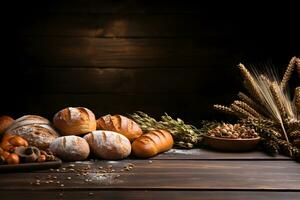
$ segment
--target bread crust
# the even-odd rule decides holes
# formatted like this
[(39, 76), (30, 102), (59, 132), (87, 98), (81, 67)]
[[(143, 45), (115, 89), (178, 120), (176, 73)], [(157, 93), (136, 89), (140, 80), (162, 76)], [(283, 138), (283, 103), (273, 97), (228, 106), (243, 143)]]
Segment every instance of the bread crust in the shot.
[(92, 131), (96, 130), (96, 121), (95, 116), (92, 111), (86, 108), (82, 107), (78, 107), (74, 108), (73, 107), (69, 107), (59, 111), (59, 112), (54, 115), (53, 122), (55, 127), (59, 130), (62, 135), (78, 135), (85, 134)]
[(142, 131), (138, 124), (132, 120), (124, 116), (120, 115), (107, 115), (102, 117), (97, 120), (97, 130), (104, 130), (113, 131), (121, 134), (128, 138), (131, 142), (135, 140), (137, 138), (141, 136), (143, 132)]
[(109, 131), (94, 131), (84, 136), (90, 147), (91, 151), (96, 157), (105, 159), (110, 160), (117, 160), (125, 158), (130, 155), (131, 151), (131, 146), (130, 142), (126, 137), (121, 134), (115, 132)]
[(48, 120), (40, 116), (34, 115), (26, 115), (22, 117), (15, 120), (13, 124), (6, 130), (5, 135), (18, 135), (22, 137), (26, 140), (27, 140), (30, 145), (38, 147), (40, 149), (47, 149), (52, 141), (58, 137), (59, 135), (54, 128), (53, 128)]
[(154, 156), (158, 154), (166, 151), (172, 148), (174, 142), (173, 139), (172, 135), (167, 131), (163, 130), (153, 130), (143, 135), (135, 140), (132, 144), (132, 151), (133, 153), (136, 157), (147, 158)]
[(82, 138), (77, 136), (65, 136), (55, 139), (50, 145), (50, 149), (54, 155), (64, 160), (69, 161), (77, 161), (84, 160), (89, 156), (90, 150), (89, 146), (85, 139)]

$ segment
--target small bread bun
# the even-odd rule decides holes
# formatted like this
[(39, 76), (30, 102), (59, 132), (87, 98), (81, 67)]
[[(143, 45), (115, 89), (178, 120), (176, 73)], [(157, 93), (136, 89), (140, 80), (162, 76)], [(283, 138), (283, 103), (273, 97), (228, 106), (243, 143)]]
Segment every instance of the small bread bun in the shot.
[(60, 132), (63, 135), (76, 135), (85, 134), (92, 131), (96, 130), (96, 121), (95, 116), (92, 111), (86, 108), (82, 107), (68, 107), (56, 113), (53, 119), (54, 125)]
[(0, 119), (0, 135), (2, 135), (5, 131), (14, 121), (14, 119), (8, 116), (1, 116)]
[(84, 136), (84, 137), (90, 146), (91, 150), (96, 157), (105, 159), (110, 160), (116, 160), (126, 158), (131, 152), (131, 144), (129, 140), (124, 136), (118, 133), (110, 131), (94, 131), (90, 133)]
[(65, 136), (57, 138), (50, 144), (50, 149), (54, 155), (64, 160), (69, 161), (85, 160), (88, 157), (90, 150), (89, 146), (85, 139), (82, 138), (77, 136)]

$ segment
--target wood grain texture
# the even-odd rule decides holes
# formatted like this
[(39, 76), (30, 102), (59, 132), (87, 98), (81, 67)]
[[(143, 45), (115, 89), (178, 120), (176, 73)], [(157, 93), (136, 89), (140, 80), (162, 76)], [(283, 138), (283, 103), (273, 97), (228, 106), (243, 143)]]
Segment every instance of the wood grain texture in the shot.
[[(129, 161), (134, 165), (133, 169), (129, 171), (121, 171), (128, 161), (122, 162), (96, 162), (90, 166), (96, 169), (99, 165), (104, 167), (111, 165), (115, 172), (102, 175), (96, 171), (89, 173), (85, 176), (78, 176), (74, 173), (51, 172), (51, 175), (56, 176), (59, 183), (46, 183), (49, 173), (20, 173), (0, 174), (0, 186), (1, 190), (28, 190), (34, 188), (34, 190), (69, 190), (78, 188), (83, 189), (111, 188), (112, 189), (171, 189), (194, 190), (253, 190), (300, 191), (300, 185), (299, 164), (291, 161), (259, 161), (255, 162), (251, 161), (194, 161), (184, 162), (176, 160), (155, 160), (150, 163), (146, 160)], [(36, 175), (40, 181), (40, 185), (32, 185), (31, 182), (35, 183)], [(91, 180), (86, 183), (86, 179)], [(71, 176), (71, 180), (67, 179)], [(88, 163), (80, 165), (87, 165)]]
[(74, 36), (79, 37), (132, 37), (136, 38), (145, 37), (151, 38), (154, 37), (198, 37), (196, 38), (204, 37), (211, 40), (213, 39), (221, 41), (220, 38), (229, 39), (241, 34), (242, 30), (233, 31), (232, 27), (238, 22), (234, 21), (231, 21), (225, 18), (218, 19), (212, 19), (210, 14), (196, 13), (198, 14), (112, 14), (85, 14), (81, 13), (73, 14), (54, 14), (42, 15), (38, 13), (27, 16), (22, 19), (22, 29), (19, 34), (30, 36), (53, 36), (70, 37)]
[(182, 199), (189, 200), (222, 200), (226, 199), (237, 200), (243, 199), (244, 200), (251, 200), (255, 199), (266, 200), (283, 200), (281, 199), (298, 200), (299, 198), (299, 192), (283, 192), (253, 191), (168, 191), (164, 190), (160, 191), (146, 190), (143, 191), (135, 190), (124, 191), (120, 190), (106, 190), (97, 190), (67, 191), (35, 191), (37, 190), (29, 191), (1, 191), (1, 196), (4, 198), (13, 200), (22, 198), (22, 200), (31, 200), (35, 197), (41, 197), (45, 200), (70, 199), (70, 200), (79, 199), (102, 199), (104, 200), (109, 199), (136, 200), (141, 199), (148, 200), (152, 200), (155, 198), (165, 199), (182, 200)]
[(195, 39), (133, 39), (83, 38), (69, 37), (65, 38), (55, 37), (25, 37), (23, 41), (24, 54), (27, 55), (27, 59), (35, 65), (50, 66), (79, 67), (77, 66), (86, 67), (141, 67), (174, 67), (178, 66), (183, 67), (190, 67), (220, 66), (220, 64), (228, 63), (228, 60), (234, 52), (224, 46), (218, 45), (216, 41), (208, 42), (205, 38)]
[(260, 151), (240, 152), (235, 153), (229, 152), (214, 151), (212, 150), (206, 149), (200, 148), (202, 149), (192, 149), (188, 150), (182, 149), (172, 149), (164, 153), (160, 154), (153, 158), (151, 159), (160, 160), (178, 160), (176, 159), (185, 160), (253, 160), (254, 162), (257, 160), (292, 160), (288, 157), (282, 155), (278, 155), (273, 157), (264, 153)]
[[(215, 69), (219, 67), (213, 67), (193, 68), (130, 68), (126, 69), (116, 68), (53, 68), (32, 69), (28, 73), (29, 75), (34, 81), (39, 83), (43, 93), (74, 93), (78, 94), (97, 93), (142, 94), (200, 94), (213, 95), (217, 90), (220, 95), (231, 91), (223, 84), (215, 84), (215, 80), (222, 82), (231, 83), (235, 85), (239, 83), (239, 79), (230, 77), (238, 77), (223, 68)], [(235, 71), (237, 76), (239, 74), (237, 68)]]
[[(33, 113), (41, 115), (51, 120), (55, 113), (63, 108), (71, 106), (75, 107), (78, 106), (83, 106), (92, 110), (98, 118), (99, 117), (108, 114), (121, 114), (126, 115), (138, 111), (143, 111), (156, 118), (159, 119), (165, 112), (176, 118), (178, 117), (183, 119), (188, 123), (192, 123), (196, 126), (200, 125), (200, 120), (207, 119), (218, 119), (218, 117), (227, 117), (212, 109), (213, 103), (220, 103), (220, 99), (204, 93), (200, 94), (190, 94), (186, 95), (180, 94), (158, 94), (160, 95), (150, 94), (141, 95), (133, 94), (107, 94), (42, 94), (36, 95), (32, 94), (24, 97), (22, 102), (16, 101), (19, 108), (19, 115), (29, 113)], [(225, 99), (229, 102), (234, 94), (227, 94), (221, 98)], [(13, 105), (7, 108), (13, 109)]]

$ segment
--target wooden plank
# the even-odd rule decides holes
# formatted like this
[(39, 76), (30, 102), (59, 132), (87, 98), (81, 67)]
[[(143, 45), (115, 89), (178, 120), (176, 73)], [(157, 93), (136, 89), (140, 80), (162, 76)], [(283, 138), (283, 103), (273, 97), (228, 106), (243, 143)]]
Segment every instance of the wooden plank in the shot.
[(241, 152), (225, 152), (217, 151), (206, 149), (201, 149), (195, 148), (197, 149), (184, 150), (186, 149), (172, 149), (153, 158), (151, 159), (156, 160), (171, 160), (175, 159), (186, 160), (192, 160), (190, 159), (197, 160), (290, 160), (290, 158), (286, 156), (281, 155), (273, 156), (268, 155), (263, 152), (259, 151)]
[[(224, 96), (219, 96), (211, 97), (204, 93), (192, 95), (192, 94), (187, 95), (177, 94), (161, 94), (157, 95), (149, 94), (145, 95), (127, 94), (103, 94), (32, 94), (23, 96), (22, 101), (18, 101), (16, 97), (12, 96), (12, 101), (15, 100), (19, 110), (17, 115), (32, 113), (38, 114), (46, 117), (50, 119), (53, 117), (56, 112), (63, 108), (71, 106), (83, 106), (89, 108), (95, 113), (96, 117), (100, 117), (109, 113), (114, 114), (121, 114), (126, 115), (141, 110), (158, 119), (162, 115), (166, 112), (170, 115), (176, 118), (178, 117), (185, 120), (188, 123), (192, 123), (196, 126), (200, 125), (200, 120), (207, 119), (220, 119), (221, 116), (223, 121), (227, 115), (223, 115), (211, 108), (214, 103), (229, 102), (234, 94), (227, 94)], [(9, 102), (10, 99), (5, 99), (6, 105), (7, 105), (6, 110), (14, 110), (14, 105)], [(42, 88), (37, 90), (42, 92)]]
[(144, 67), (172, 67), (183, 66), (187, 67), (210, 66), (220, 66), (226, 64), (230, 66), (235, 66), (231, 58), (233, 53), (231, 49), (220, 44), (216, 41), (207, 42), (205, 38), (201, 39), (151, 39), (130, 39), (86, 38), (79, 38), (43, 37), (29, 38), (25, 37), (23, 45), (24, 49), (24, 54), (27, 55), (25, 62), (33, 64), (33, 65), (75, 67), (75, 66), (94, 67)]
[(70, 199), (70, 200), (81, 199), (100, 198), (104, 200), (107, 199), (124, 199), (133, 200), (137, 199), (152, 200), (153, 198), (179, 200), (185, 199), (186, 200), (208, 200), (206, 199), (222, 200), (226, 199), (237, 200), (243, 199), (244, 200), (251, 200), (255, 199), (266, 200), (283, 200), (281, 199), (298, 200), (299, 198), (299, 192), (287, 192), (251, 191), (151, 191), (147, 190), (143, 191), (135, 190), (124, 191), (120, 190), (88, 190), (80, 191), (76, 190), (72, 191), (39, 191), (33, 190), (31, 191), (1, 191), (1, 196), (6, 199), (17, 200), (21, 199), (24, 200), (31, 200), (35, 197), (41, 197), (45, 200)]
[[(223, 94), (228, 93), (232, 90), (228, 85), (238, 85), (240, 80), (237, 79), (238, 71), (231, 72), (225, 68), (218, 69), (217, 72), (213, 66), (211, 67), (202, 66), (204, 67), (185, 69), (187, 68), (130, 68), (126, 69), (114, 68), (54, 68), (30, 69), (29, 75), (33, 82), (39, 82), (41, 88), (43, 88), (43, 93), (75, 93), (79, 94), (84, 93), (119, 93), (132, 94), (163, 94), (167, 93), (188, 94), (192, 94), (201, 93), (212, 94), (216, 91), (222, 91)], [(221, 83), (224, 82), (227, 84), (216, 84), (216, 80)]]
[(204, 14), (202, 13), (194, 14), (114, 14), (50, 14), (37, 14), (29, 15), (22, 19), (22, 25), (19, 34), (30, 36), (58, 36), (97, 37), (178, 37), (204, 37), (209, 40), (221, 38), (228, 39), (237, 36), (241, 31), (227, 28), (234, 26), (237, 22), (226, 20), (224, 18), (212, 19), (210, 14)]
[[(152, 189), (157, 189), (204, 190), (258, 190), (262, 191), (266, 190), (283, 191), (300, 191), (300, 184), (299, 163), (288, 161), (212, 161), (194, 161), (184, 162), (180, 160), (157, 160), (150, 162), (146, 160), (136, 160), (131, 162), (134, 166), (132, 170), (126, 171), (120, 171), (127, 164), (123, 162), (97, 162), (90, 166), (97, 168), (99, 166), (106, 167), (111, 164), (112, 169), (117, 169), (114, 172), (101, 174), (101, 172), (94, 171), (84, 176), (78, 176), (74, 173), (63, 173), (59, 172), (43, 173), (20, 173), (0, 174), (0, 186), (1, 190), (27, 190), (31, 189), (38, 190), (68, 190), (81, 188), (82, 189), (102, 189), (106, 188), (117, 189), (141, 189), (145, 190)], [(58, 183), (46, 183), (48, 175), (58, 177), (54, 180), (61, 181)], [(36, 182), (36, 175), (40, 181), (39, 185), (30, 184)]]

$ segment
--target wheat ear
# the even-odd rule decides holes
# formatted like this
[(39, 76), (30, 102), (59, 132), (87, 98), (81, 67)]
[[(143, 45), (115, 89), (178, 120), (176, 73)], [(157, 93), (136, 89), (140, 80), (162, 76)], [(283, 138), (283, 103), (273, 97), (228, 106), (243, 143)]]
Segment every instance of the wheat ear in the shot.
[(298, 114), (299, 112), (300, 114), (300, 87), (296, 87), (294, 96), (295, 106)]
[(275, 82), (271, 84), (270, 89), (272, 96), (277, 107), (279, 111), (282, 118), (286, 118), (287, 116), (287, 114), (285, 109), (281, 100), (279, 89), (280, 89), (276, 83)]
[(291, 76), (294, 69), (295, 63), (296, 65), (297, 58), (295, 57), (293, 57), (290, 61), (285, 72), (282, 80), (280, 84), (280, 87), (282, 90), (285, 89), (285, 88), (287, 84), (290, 79)]
[(232, 109), (235, 115), (241, 118), (257, 118), (255, 117), (250, 113), (237, 105), (233, 104), (231, 104), (230, 108)]
[(257, 118), (262, 118), (262, 116), (254, 109), (246, 103), (245, 102), (236, 100), (237, 101), (235, 101), (232, 103), (238, 106), (248, 112), (253, 116)]
[(255, 110), (261, 115), (268, 115), (263, 107), (259, 104), (253, 100), (245, 94), (243, 92), (240, 92), (239, 91), (238, 96), (240, 99), (242, 101), (249, 105), (249, 106)]
[(216, 104), (213, 106), (214, 108), (215, 109), (222, 112), (229, 114), (234, 114), (233, 110), (230, 108), (222, 105), (218, 105)]
[(249, 91), (250, 94), (261, 103), (263, 102), (261, 94), (259, 87), (254, 79), (251, 74), (244, 65), (240, 63), (238, 66), (244, 78), (244, 82), (245, 86)]
[(299, 77), (300, 77), (300, 58), (296, 58), (295, 64), (296, 64)]

